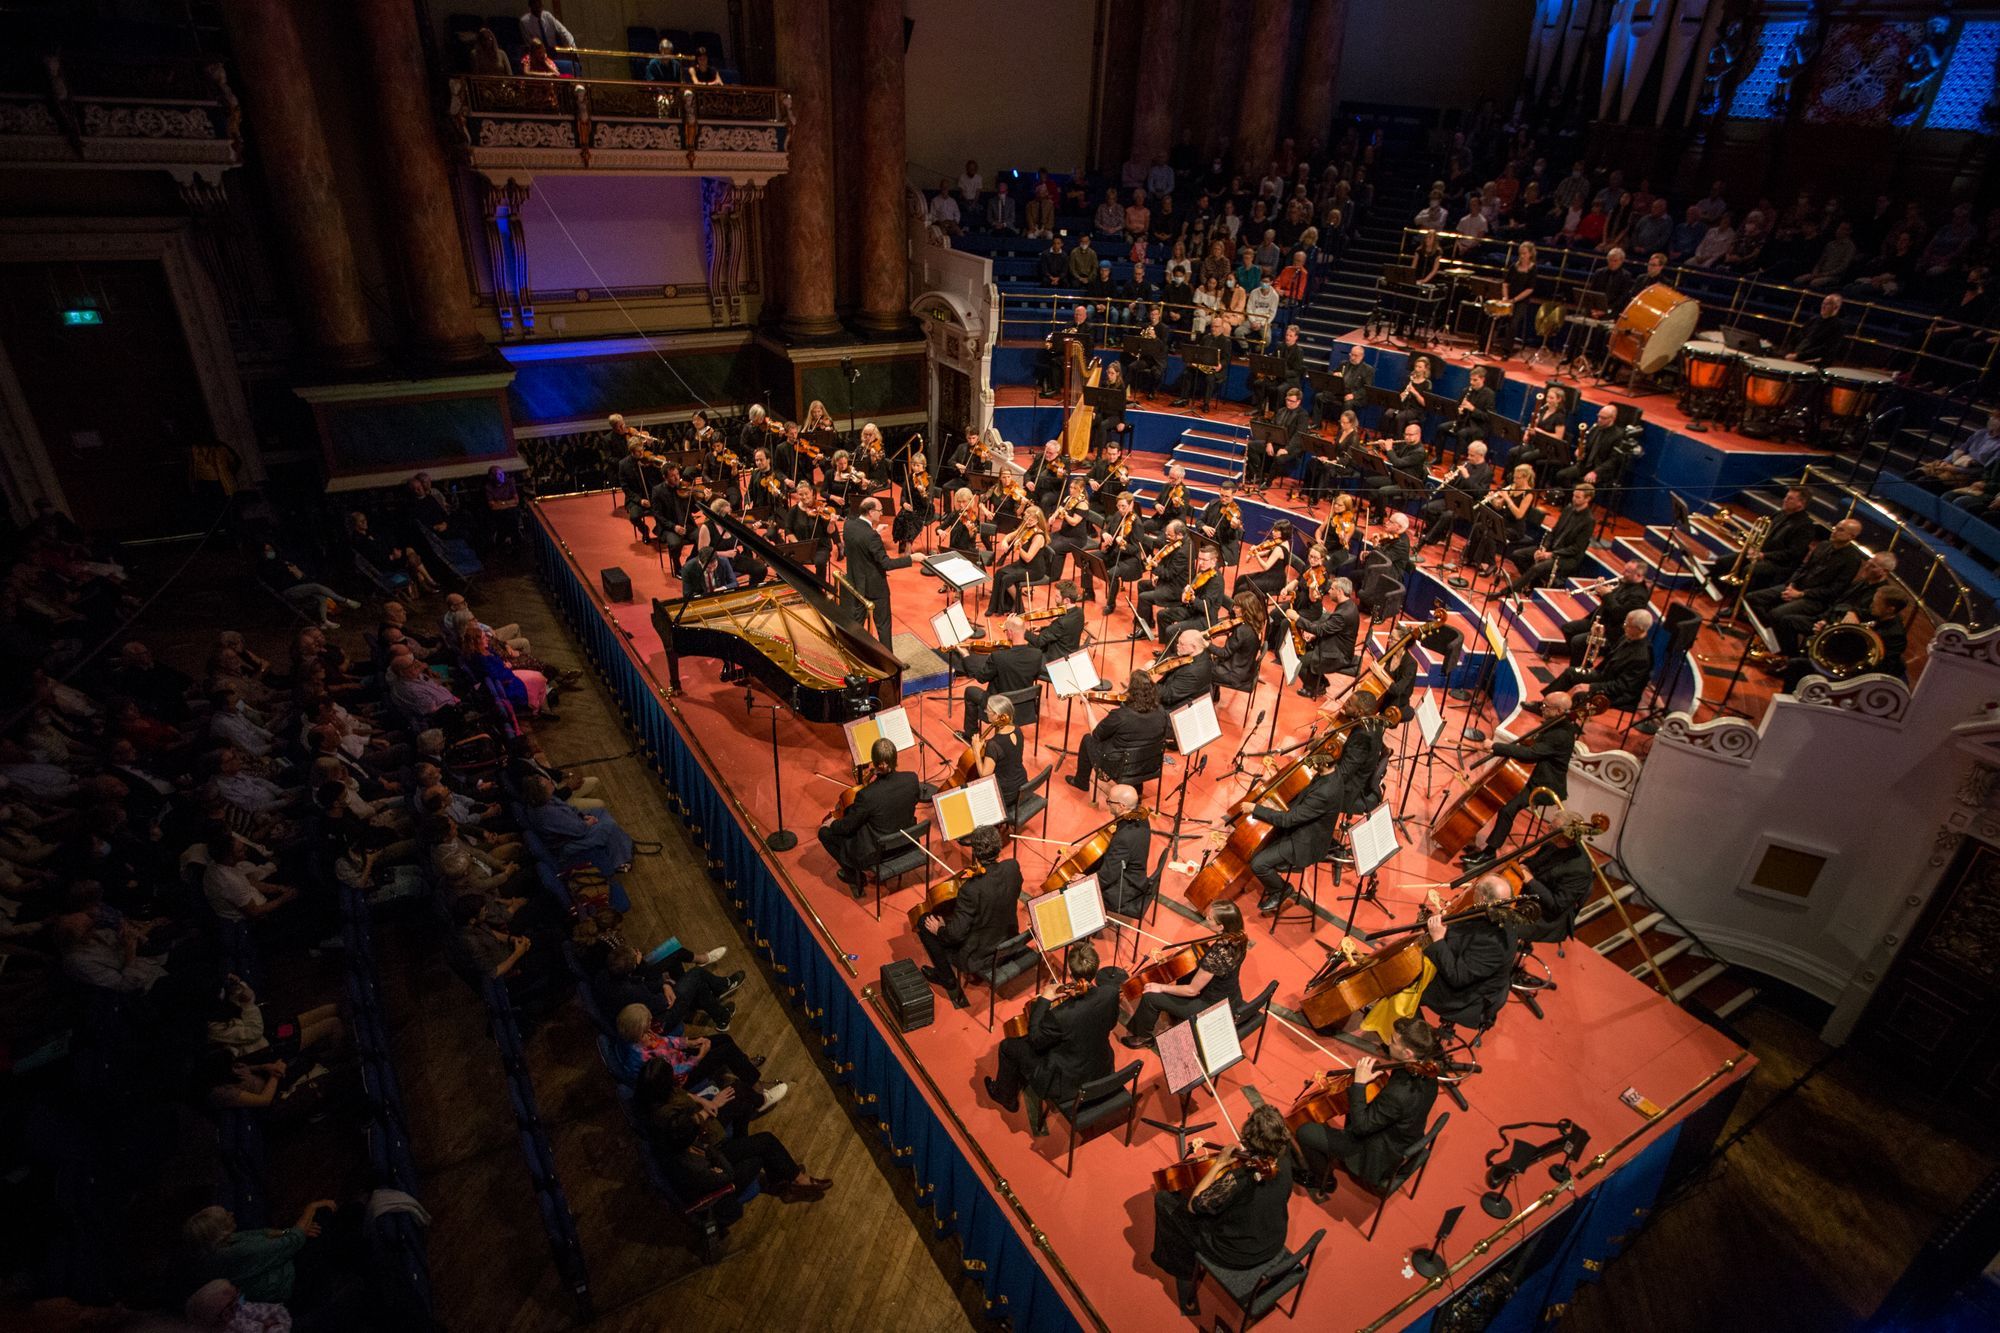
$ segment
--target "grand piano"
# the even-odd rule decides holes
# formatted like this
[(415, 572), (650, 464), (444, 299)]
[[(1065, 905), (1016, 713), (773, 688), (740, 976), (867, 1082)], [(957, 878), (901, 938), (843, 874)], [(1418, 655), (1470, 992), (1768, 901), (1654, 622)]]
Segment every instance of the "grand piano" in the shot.
[(735, 534), (745, 548), (767, 564), (776, 578), (757, 587), (676, 599), (654, 599), (651, 621), (666, 653), (670, 687), (681, 690), (680, 660), (683, 656), (716, 657), (753, 675), (808, 722), (839, 724), (893, 706), (901, 700), (902, 663), (870, 636), (854, 629), (828, 589), (790, 554), (733, 517), (707, 510), (709, 521)]

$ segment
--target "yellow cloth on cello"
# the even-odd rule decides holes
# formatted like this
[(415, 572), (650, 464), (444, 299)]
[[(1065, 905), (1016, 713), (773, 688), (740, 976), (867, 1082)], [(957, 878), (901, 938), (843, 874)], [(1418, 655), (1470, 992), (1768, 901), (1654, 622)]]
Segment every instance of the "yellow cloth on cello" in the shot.
[(1376, 1002), (1371, 1008), (1361, 1024), (1363, 1030), (1373, 1033), (1386, 1044), (1391, 1040), (1394, 1021), (1417, 1015), (1423, 991), (1436, 974), (1436, 965), (1426, 955), (1418, 978), (1407, 987)]

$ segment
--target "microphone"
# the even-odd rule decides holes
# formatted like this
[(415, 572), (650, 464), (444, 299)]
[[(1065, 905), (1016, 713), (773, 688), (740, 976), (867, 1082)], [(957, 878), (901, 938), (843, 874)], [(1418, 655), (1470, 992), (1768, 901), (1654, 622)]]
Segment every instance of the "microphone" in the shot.
[(1264, 720), (1268, 709), (1260, 709), (1247, 731), (1254, 731)]

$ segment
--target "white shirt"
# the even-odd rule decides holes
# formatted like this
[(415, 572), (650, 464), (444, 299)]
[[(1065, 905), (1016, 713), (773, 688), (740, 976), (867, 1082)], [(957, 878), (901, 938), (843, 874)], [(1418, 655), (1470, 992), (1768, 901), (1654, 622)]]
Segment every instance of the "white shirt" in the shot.
[(1250, 293), (1247, 299), (1245, 313), (1250, 322), (1259, 326), (1265, 326), (1275, 317), (1279, 303), (1277, 290), (1266, 281)]
[(1414, 223), (1418, 228), (1435, 229), (1445, 228), (1449, 220), (1449, 214), (1444, 205), (1440, 203), (1426, 207), (1415, 214)]
[(976, 202), (984, 189), (983, 174), (974, 173), (960, 176), (958, 183), (958, 190), (961, 198), (967, 202)]
[(551, 13), (545, 9), (539, 17), (530, 12), (524, 13), (520, 19), (523, 42), (537, 38), (541, 40), (552, 56), (558, 47), (574, 47), (576, 42), (569, 29)]
[(204, 871), (203, 880), (204, 893), (212, 909), (220, 919), (227, 921), (242, 921), (247, 919), (246, 907), (260, 907), (269, 900), (238, 867), (211, 862)]
[(961, 219), (959, 208), (949, 193), (940, 191), (932, 200), (929, 207), (929, 220), (934, 223), (958, 223)]

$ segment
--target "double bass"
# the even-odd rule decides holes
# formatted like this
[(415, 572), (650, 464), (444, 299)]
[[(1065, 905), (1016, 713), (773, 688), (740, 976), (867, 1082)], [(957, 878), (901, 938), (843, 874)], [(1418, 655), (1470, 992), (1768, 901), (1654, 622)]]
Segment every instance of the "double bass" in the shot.
[(1352, 716), (1352, 701), (1357, 695), (1369, 695), (1379, 701), (1393, 683), (1393, 675), (1388, 665), (1418, 642), (1425, 641), (1446, 627), (1446, 610), (1441, 604), (1434, 608), (1430, 619), (1413, 624), (1393, 638), (1358, 677), (1354, 688), (1343, 701), (1340, 711), (1342, 717)]
[[(1433, 843), (1440, 856), (1449, 858), (1458, 856), (1506, 804), (1526, 789), (1532, 771), (1529, 765), (1520, 760), (1496, 755), (1465, 780), (1466, 787), (1441, 810), (1432, 827)], [(1558, 722), (1582, 722), (1603, 708), (1602, 696), (1592, 695), (1579, 702), (1559, 720), (1546, 721), (1520, 738), (1517, 744), (1527, 743)]]

